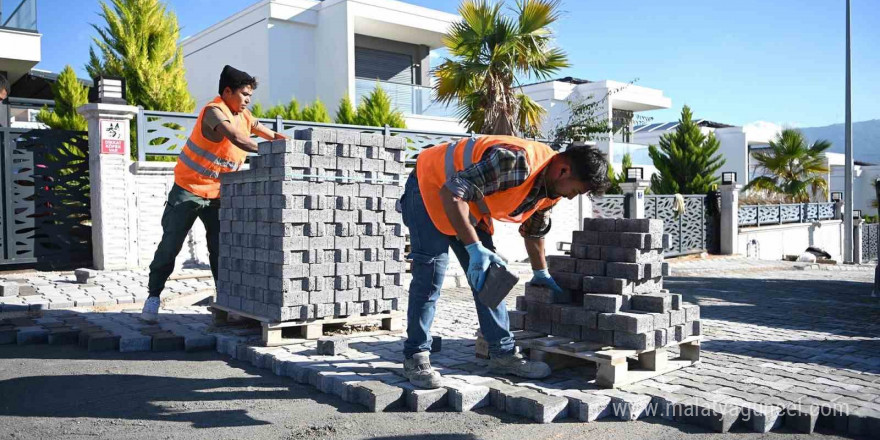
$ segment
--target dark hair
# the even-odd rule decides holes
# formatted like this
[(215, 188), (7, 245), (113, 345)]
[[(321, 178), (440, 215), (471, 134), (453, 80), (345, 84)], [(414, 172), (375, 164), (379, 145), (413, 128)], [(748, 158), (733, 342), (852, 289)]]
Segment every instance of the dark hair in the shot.
[(232, 92), (246, 86), (250, 86), (254, 89), (256, 89), (258, 85), (257, 78), (245, 74), (239, 77), (222, 75), (221, 76), (219, 84), (219, 90), (218, 94), (222, 95), (225, 88), (229, 87)]
[(4, 75), (0, 74), (0, 90), (5, 90), (8, 94), (10, 91), (10, 86), (8, 81)]
[(570, 145), (559, 154), (567, 160), (571, 167), (573, 176), (586, 183), (589, 191), (593, 194), (602, 195), (610, 186), (610, 182), (608, 176), (608, 162), (604, 154), (596, 148), (586, 145)]

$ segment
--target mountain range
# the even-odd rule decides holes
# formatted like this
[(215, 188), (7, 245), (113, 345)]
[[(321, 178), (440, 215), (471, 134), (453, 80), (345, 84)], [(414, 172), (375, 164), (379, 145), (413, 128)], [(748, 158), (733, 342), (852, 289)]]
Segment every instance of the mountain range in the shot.
[[(853, 122), (853, 142), (854, 160), (857, 161), (880, 165), (880, 119)], [(832, 145), (830, 152), (845, 153), (844, 123), (825, 126), (798, 128), (810, 142), (822, 139), (830, 141)]]

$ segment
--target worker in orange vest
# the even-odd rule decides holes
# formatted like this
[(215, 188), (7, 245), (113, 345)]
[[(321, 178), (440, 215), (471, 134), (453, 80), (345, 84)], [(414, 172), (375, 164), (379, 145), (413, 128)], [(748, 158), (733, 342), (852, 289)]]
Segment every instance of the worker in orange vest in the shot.
[(267, 140), (287, 138), (259, 123), (247, 109), (257, 84), (256, 78), (227, 65), (220, 75), (219, 94), (201, 110), (193, 130), (178, 158), (174, 171), (174, 185), (169, 193), (162, 219), (163, 235), (150, 266), (148, 289), (150, 294), (143, 307), (141, 318), (152, 323), (158, 319), (159, 297), (174, 267), (175, 260), (196, 218), (200, 219), (205, 225), (211, 270), (216, 282), (218, 267), (219, 240), (220, 174), (237, 171), (241, 166), (249, 152), (257, 152), (257, 143), (251, 139), (251, 133)]
[(516, 351), (504, 301), (494, 309), (476, 300), (476, 294), (482, 287), (490, 264), (506, 265), (495, 252), (492, 238), (493, 220), (519, 223), (534, 274), (531, 283), (562, 291), (548, 273), (544, 253), (544, 236), (550, 229), (549, 209), (562, 197), (570, 198), (587, 193), (602, 193), (609, 186), (606, 157), (596, 149), (586, 146), (570, 146), (560, 153), (541, 143), (508, 136), (485, 136), (438, 145), (422, 151), (417, 159), (416, 168), (408, 178), (401, 201), (403, 220), (410, 230), (412, 279), (409, 290), (407, 339), (404, 344), (405, 374), (413, 385), (423, 388), (440, 387), (440, 376), (430, 365), (429, 354), (432, 344), (430, 330), (448, 262), (448, 253), (451, 246), (466, 273), (474, 295), (481, 332), (489, 345), (490, 358), (489, 367), (493, 372), (531, 378), (543, 378), (550, 374), (549, 366), (542, 362), (529, 361)]

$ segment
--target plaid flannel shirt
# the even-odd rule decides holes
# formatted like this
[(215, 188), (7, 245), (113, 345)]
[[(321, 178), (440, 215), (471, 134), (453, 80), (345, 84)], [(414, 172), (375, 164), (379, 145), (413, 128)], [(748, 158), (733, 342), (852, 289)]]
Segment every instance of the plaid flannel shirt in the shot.
[[(444, 184), (455, 196), (467, 202), (476, 201), (494, 193), (518, 186), (524, 183), (530, 174), (530, 169), (524, 152), (501, 144), (490, 148), (484, 153), (480, 160), (469, 167), (457, 173)], [(548, 209), (537, 211), (519, 227), (519, 232), (524, 237), (542, 238), (549, 232), (551, 224)], [(542, 184), (536, 184), (523, 201), (510, 215), (515, 216), (534, 207), (541, 199), (545, 198), (546, 193)]]

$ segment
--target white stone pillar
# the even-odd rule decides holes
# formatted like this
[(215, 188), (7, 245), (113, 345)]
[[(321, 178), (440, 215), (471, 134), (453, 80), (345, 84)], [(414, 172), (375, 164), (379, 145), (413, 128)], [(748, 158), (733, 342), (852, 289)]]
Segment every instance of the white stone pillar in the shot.
[(865, 223), (865, 219), (854, 219), (853, 244), (853, 264), (861, 264), (865, 262), (863, 258), (862, 239), (863, 232), (863, 226)]
[(645, 218), (645, 192), (650, 185), (650, 180), (638, 180), (636, 181), (624, 182), (620, 184), (622, 191), (628, 196), (627, 200), (629, 212), (629, 218), (638, 219)]
[(738, 253), (738, 217), (739, 207), (738, 198), (742, 185), (734, 183), (732, 184), (721, 185), (720, 236), (720, 253), (723, 255), (733, 255)]
[(138, 108), (133, 106), (112, 104), (90, 103), (76, 109), (88, 120), (89, 146), (89, 159), (93, 260), (94, 268), (101, 270), (118, 270), (136, 267), (138, 254), (134, 240), (133, 228), (137, 225), (131, 221), (136, 218), (130, 191), (133, 187), (133, 177), (130, 171), (132, 163), (130, 156), (130, 122), (138, 112)]

